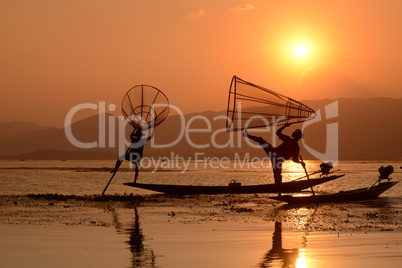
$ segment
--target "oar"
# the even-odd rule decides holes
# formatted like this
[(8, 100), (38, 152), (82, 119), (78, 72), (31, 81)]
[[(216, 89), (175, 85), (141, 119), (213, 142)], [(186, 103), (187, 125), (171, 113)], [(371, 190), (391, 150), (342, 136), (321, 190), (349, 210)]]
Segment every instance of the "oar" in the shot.
[(377, 180), (369, 187), (366, 189), (368, 190), (372, 188), (376, 183), (381, 181), (383, 179), (379, 176)]
[[(291, 181), (291, 182), (296, 181), (297, 181), (306, 177), (307, 177), (305, 174), (304, 176), (297, 178)], [(309, 174), (309, 176), (311, 176), (321, 172), (320, 169), (319, 171), (315, 171), (315, 172)], [(331, 174), (333, 173), (341, 170), (342, 169), (339, 169), (332, 171), (327, 174)]]
[[(291, 181), (291, 182), (296, 181), (297, 181), (306, 177), (307, 177), (305, 174), (304, 176), (297, 178)], [(310, 174), (307, 175), (311, 176), (309, 175), (314, 175), (321, 172), (322, 171), (316, 171)]]
[[(300, 157), (300, 158), (302, 165), (302, 166), (306, 174), (307, 180), (310, 181), (309, 176), (309, 175), (305, 166), (305, 162), (304, 164), (301, 154)], [(310, 187), (313, 194), (313, 196), (316, 202), (316, 203), (318, 207), (318, 202), (313, 189), (312, 184)]]
[(122, 160), (120, 160), (114, 171), (114, 172), (109, 181), (104, 189), (102, 193), (103, 196), (105, 192), (109, 185), (113, 179), (122, 162), (124, 161)]
[[(118, 164), (115, 169), (113, 174), (110, 179), (103, 191), (102, 194), (103, 196), (105, 192), (109, 185), (113, 179), (119, 168), (124, 160), (120, 160), (118, 163)], [(128, 154), (130, 149), (131, 149), (129, 146), (128, 148), (125, 155), (127, 155)]]

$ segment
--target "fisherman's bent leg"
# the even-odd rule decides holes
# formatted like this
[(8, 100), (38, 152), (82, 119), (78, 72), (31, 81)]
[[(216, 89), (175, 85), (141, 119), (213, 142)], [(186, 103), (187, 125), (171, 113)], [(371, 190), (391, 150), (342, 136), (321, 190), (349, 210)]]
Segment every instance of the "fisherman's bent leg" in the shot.
[(244, 136), (247, 137), (252, 140), (259, 143), (262, 139), (263, 138), (255, 136), (248, 134)]
[(249, 135), (245, 136), (246, 137), (247, 137), (255, 142), (259, 143), (259, 144), (263, 149), (267, 149), (271, 147), (273, 147), (261, 137), (259, 137), (247, 134)]

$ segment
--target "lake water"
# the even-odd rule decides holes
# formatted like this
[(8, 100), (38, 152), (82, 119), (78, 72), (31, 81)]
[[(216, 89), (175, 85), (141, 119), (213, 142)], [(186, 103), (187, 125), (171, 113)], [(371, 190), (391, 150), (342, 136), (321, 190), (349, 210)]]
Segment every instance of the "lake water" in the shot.
[[(352, 204), (324, 204), (316, 208), (283, 208), (263, 195), (229, 195), (179, 198), (175, 197), (151, 196), (149, 201), (139, 206), (117, 202), (91, 202), (84, 199), (54, 200), (27, 198), (26, 194), (42, 194), (85, 195), (100, 194), (111, 177), (115, 161), (33, 161), (1, 160), (0, 168), (0, 267), (7, 267), (214, 267), (361, 267), (399, 267), (402, 263), (401, 245), (402, 183), (398, 184), (381, 195), (379, 200)], [(207, 185), (226, 185), (234, 178), (244, 184), (273, 183), (272, 169), (255, 167), (250, 162), (240, 166), (235, 162), (226, 163), (225, 167), (217, 169), (215, 164), (200, 162), (190, 162), (184, 173), (181, 167), (166, 166), (155, 171), (155, 166), (146, 166), (140, 172), (138, 182), (152, 183)], [(401, 162), (380, 162), (342, 161), (334, 169), (339, 174), (346, 174), (342, 178), (314, 187), (316, 192), (332, 192), (370, 186), (378, 177), (378, 167), (393, 165), (395, 173), (390, 176), (396, 181), (402, 177)], [(126, 161), (120, 168), (108, 189), (107, 194), (132, 194), (148, 195), (154, 192), (123, 186), (124, 182), (132, 181), (134, 172)], [(301, 177), (304, 173), (300, 165), (289, 162), (284, 165), (283, 180), (288, 181)], [(318, 170), (319, 162), (307, 161), (307, 167), (310, 172)]]
[[(81, 195), (100, 194), (111, 177), (110, 171), (114, 168), (115, 161), (41, 161), (28, 160), (24, 161), (12, 160), (1, 160), (0, 165), (0, 195), (50, 194)], [(272, 169), (267, 165), (249, 163), (243, 164), (232, 162), (220, 167), (216, 164), (192, 161), (185, 170), (183, 166), (167, 165), (156, 170), (155, 166), (148, 165), (140, 171), (138, 182), (149, 183), (206, 185), (226, 185), (233, 179), (240, 181), (243, 185), (254, 184), (273, 183)], [(342, 161), (333, 169), (338, 174), (345, 174), (344, 177), (315, 187), (316, 192), (336, 192), (340, 190), (347, 190), (369, 186), (378, 178), (378, 167), (392, 165), (395, 172), (390, 176), (395, 180), (402, 178), (402, 161), (397, 162), (375, 161), (370, 162), (352, 161)], [(121, 183), (133, 181), (134, 171), (131, 167), (129, 162), (125, 161), (115, 176), (107, 191), (108, 194), (151, 194), (155, 192), (125, 186)], [(289, 181), (305, 175), (300, 165), (290, 161), (285, 163), (283, 173), (283, 181)], [(391, 197), (402, 197), (402, 184), (400, 183), (381, 195)], [(306, 161), (308, 171), (313, 172), (319, 169), (320, 162)]]

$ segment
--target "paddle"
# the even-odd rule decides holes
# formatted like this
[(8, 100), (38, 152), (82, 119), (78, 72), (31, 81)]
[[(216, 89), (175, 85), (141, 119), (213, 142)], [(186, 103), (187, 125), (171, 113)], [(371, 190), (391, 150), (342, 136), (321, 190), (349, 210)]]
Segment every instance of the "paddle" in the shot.
[[(307, 177), (305, 174), (304, 176), (297, 178), (291, 181), (291, 182), (296, 181), (297, 181), (306, 177)], [(320, 169), (319, 171), (315, 171), (315, 172), (309, 174), (309, 176), (314, 175), (318, 173), (321, 173)], [(338, 169), (333, 171), (332, 171), (327, 174), (331, 174), (341, 170), (342, 169)], [(323, 176), (322, 174), (321, 176)]]
[(381, 181), (382, 179), (380, 176), (379, 177), (372, 185), (367, 188), (367, 190), (371, 189), (376, 183)]
[[(307, 177), (305, 174), (304, 176), (297, 178), (291, 181), (291, 182), (296, 181), (297, 181), (306, 177)], [(316, 171), (310, 174), (307, 175), (311, 176), (309, 175), (314, 175), (321, 172), (322, 171)]]
[(117, 167), (114, 172), (109, 181), (104, 189), (102, 193), (103, 196), (105, 192), (112, 180), (117, 172), (118, 169), (123, 161), (124, 160), (120, 160), (117, 166)]
[[(310, 180), (309, 177), (309, 175), (305, 166), (305, 162), (304, 164), (301, 154), (300, 156), (300, 160), (302, 164), (302, 166), (304, 170), (308, 181)], [(315, 194), (315, 193), (312, 186), (310, 186), (312, 192), (317, 205), (318, 207), (318, 202), (316, 197)]]
[[(103, 191), (102, 194), (103, 196), (105, 192), (109, 185), (113, 179), (119, 168), (124, 160), (119, 160), (119, 161), (115, 169), (113, 174), (110, 179)], [(130, 149), (131, 149), (129, 146), (128, 148), (125, 155), (127, 155), (128, 154)]]

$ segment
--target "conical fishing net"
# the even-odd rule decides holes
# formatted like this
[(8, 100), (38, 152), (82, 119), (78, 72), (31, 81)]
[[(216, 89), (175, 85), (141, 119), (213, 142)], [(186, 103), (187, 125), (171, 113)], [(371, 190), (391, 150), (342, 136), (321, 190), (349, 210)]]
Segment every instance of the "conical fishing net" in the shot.
[(125, 95), (122, 101), (122, 111), (125, 118), (134, 128), (142, 127), (143, 129), (147, 128), (151, 128), (157, 126), (165, 120), (168, 115), (169, 111), (169, 101), (165, 94), (161, 91), (153, 86), (145, 85), (137, 85), (130, 89)]
[(282, 125), (288, 123), (292, 123), (303, 122), (311, 119), (315, 117), (315, 111), (307, 106), (297, 101), (273, 91), (243, 80), (236, 76), (234, 76), (231, 82), (228, 100), (227, 115), (228, 118), (226, 126), (228, 131), (239, 131), (248, 128), (252, 128), (267, 127), (273, 125)]

